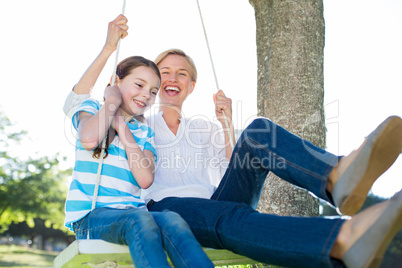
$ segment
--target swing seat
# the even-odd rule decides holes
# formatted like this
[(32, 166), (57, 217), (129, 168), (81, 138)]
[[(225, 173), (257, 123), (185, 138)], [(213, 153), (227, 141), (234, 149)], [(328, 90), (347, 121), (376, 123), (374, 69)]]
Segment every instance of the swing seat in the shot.
[[(125, 246), (111, 243), (101, 240), (94, 239), (88, 240), (82, 239), (84, 240), (76, 240), (72, 243), (55, 258), (54, 263), (55, 268), (100, 267), (104, 268), (109, 267), (134, 267), (129, 251), (128, 246)], [(204, 250), (215, 266), (220, 266), (248, 264), (256, 264), (257, 262), (243, 256), (231, 252), (227, 250), (218, 250), (205, 248)]]

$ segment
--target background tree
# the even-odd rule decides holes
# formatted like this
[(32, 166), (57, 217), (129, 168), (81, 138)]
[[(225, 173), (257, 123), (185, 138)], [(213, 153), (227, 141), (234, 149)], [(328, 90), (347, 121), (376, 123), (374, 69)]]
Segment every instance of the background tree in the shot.
[(65, 228), (62, 229), (54, 228), (52, 223), (49, 227), (45, 225), (45, 220), (40, 218), (34, 218), (34, 226), (32, 227), (29, 226), (26, 221), (15, 223), (14, 222), (9, 225), (7, 230), (1, 234), (2, 236), (21, 237), (25, 238), (31, 241), (30, 246), (33, 246), (33, 241), (40, 236), (40, 242), (38, 248), (44, 250), (47, 241), (51, 240), (52, 242), (63, 241), (67, 245), (75, 240), (75, 235), (70, 232), (66, 232)]
[(0, 150), (1, 161), (0, 170), (0, 232), (4, 231), (11, 222), (16, 222), (26, 221), (32, 228), (34, 225), (34, 219), (39, 218), (44, 219), (48, 227), (51, 225), (59, 229), (63, 224), (64, 218), (64, 205), (67, 189), (67, 177), (71, 174), (71, 170), (60, 170), (58, 157), (41, 157), (37, 159), (28, 158), (27, 160), (22, 160), (12, 156), (8, 151), (9, 146), (20, 141), (26, 132), (22, 131), (16, 132), (13, 129), (9, 119), (0, 112), (0, 141), (1, 145)]
[[(249, 0), (255, 10), (257, 45), (258, 77), (258, 98), (257, 103), (258, 115), (267, 117), (279, 125), (320, 147), (325, 147), (325, 125), (323, 107), (323, 54), (325, 29), (323, 15), (323, 0), (292, 0), (288, 1), (274, 0)], [(309, 194), (285, 182), (270, 174), (265, 184), (258, 207), (259, 211), (283, 215), (311, 216), (319, 213), (318, 201)]]

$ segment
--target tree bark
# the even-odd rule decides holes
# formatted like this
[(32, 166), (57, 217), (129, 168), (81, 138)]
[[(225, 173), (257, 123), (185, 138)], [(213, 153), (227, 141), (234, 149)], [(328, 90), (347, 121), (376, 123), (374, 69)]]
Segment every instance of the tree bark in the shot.
[[(258, 98), (257, 102), (258, 110), (258, 115), (270, 118), (274, 122), (288, 130), (320, 147), (325, 148), (325, 123), (323, 103), (324, 92), (323, 79), (323, 54), (325, 38), (325, 27), (323, 15), (323, 0), (250, 0), (251, 5), (255, 8), (258, 70)], [(258, 210), (268, 213), (283, 215), (304, 216), (311, 216), (318, 215), (319, 210), (318, 201), (309, 194), (270, 174), (267, 179), (258, 206)]]

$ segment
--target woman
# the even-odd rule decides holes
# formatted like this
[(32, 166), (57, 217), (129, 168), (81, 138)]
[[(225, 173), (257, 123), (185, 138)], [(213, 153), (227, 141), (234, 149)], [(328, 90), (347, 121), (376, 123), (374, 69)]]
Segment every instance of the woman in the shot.
[[(193, 92), (197, 79), (195, 66), (191, 59), (178, 49), (160, 54), (156, 61), (162, 76), (159, 96), (161, 105), (160, 113), (149, 118), (149, 125), (154, 128), (156, 149), (160, 160), (156, 169), (154, 184), (144, 194), (150, 211), (162, 211), (166, 209), (177, 212), (186, 220), (199, 242), (206, 247), (225, 248), (262, 262), (291, 267), (331, 267), (344, 264), (349, 267), (365, 267), (379, 264), (387, 245), (397, 231), (401, 229), (402, 197), (401, 191), (391, 199), (368, 209), (350, 218), (309, 218), (287, 217), (259, 213), (255, 210), (267, 173), (271, 172), (288, 181), (311, 192), (336, 206), (345, 214), (353, 215), (361, 207), (372, 184), (396, 159), (402, 148), (402, 120), (398, 117), (391, 117), (378, 127), (357, 150), (344, 157), (335, 156), (297, 137), (266, 119), (257, 119), (244, 130), (232, 153), (230, 148), (227, 133), (224, 139), (217, 125), (200, 120), (190, 120), (181, 117), (181, 109), (188, 95)], [(222, 110), (231, 123), (231, 101), (220, 91), (216, 96), (216, 113), (222, 123)], [(71, 108), (71, 100), (76, 94), (71, 92), (65, 107)], [(319, 158), (310, 154), (311, 150), (317, 151)], [(229, 158), (231, 162), (225, 167)]]

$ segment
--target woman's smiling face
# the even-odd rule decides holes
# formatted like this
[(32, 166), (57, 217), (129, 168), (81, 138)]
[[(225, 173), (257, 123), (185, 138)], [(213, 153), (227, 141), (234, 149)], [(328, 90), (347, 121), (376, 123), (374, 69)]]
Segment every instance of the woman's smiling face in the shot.
[(158, 66), (162, 77), (160, 91), (159, 96), (161, 105), (171, 105), (181, 108), (188, 95), (191, 94), (194, 89), (195, 85), (195, 81), (192, 81), (191, 76), (191, 68), (189, 64), (185, 58), (179, 55), (169, 55), (160, 62)]

